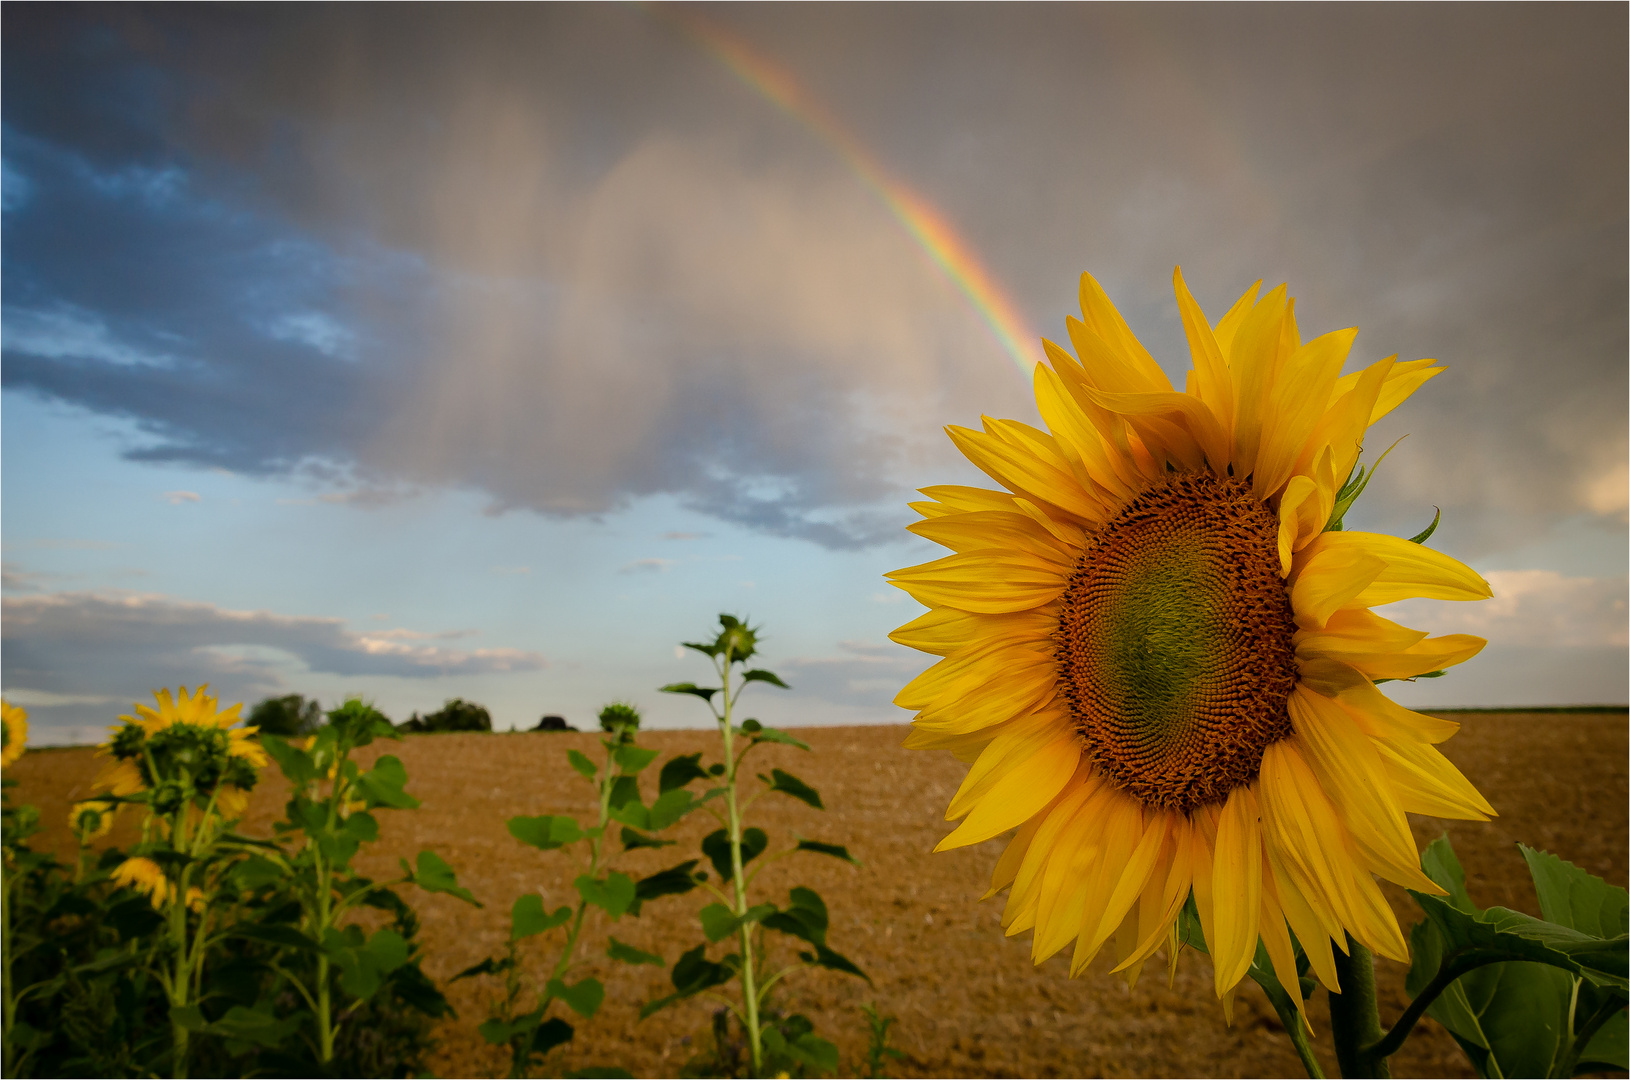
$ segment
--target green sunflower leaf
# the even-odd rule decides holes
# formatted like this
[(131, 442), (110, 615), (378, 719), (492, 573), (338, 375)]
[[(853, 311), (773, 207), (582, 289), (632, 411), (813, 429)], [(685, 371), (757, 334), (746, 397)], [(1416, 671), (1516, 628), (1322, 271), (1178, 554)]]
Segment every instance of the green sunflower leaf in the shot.
[(615, 920), (630, 909), (637, 896), (636, 886), (630, 876), (613, 870), (604, 881), (584, 875), (579, 876), (574, 883), (580, 895), (586, 903), (602, 908)]
[[(412, 881), (425, 891), (446, 893), (478, 907), (484, 907), (468, 890), (458, 885), (455, 872), (444, 860), (431, 851), (421, 851), (417, 858), (417, 867), (409, 876)], [(402, 860), (404, 870), (407, 862)]]
[(694, 695), (711, 704), (712, 696), (720, 692), (720, 688), (701, 688), (690, 682), (669, 684), (660, 688), (662, 692)]
[(598, 773), (598, 769), (591, 759), (578, 750), (572, 748), (567, 754), (571, 767), (586, 779), (593, 781)]
[(611, 959), (633, 964), (649, 964), (659, 966), (664, 965), (661, 957), (626, 944), (613, 937), (609, 937), (609, 946), (606, 955)]
[(1630, 932), (1630, 895), (1624, 889), (1611, 886), (1601, 879), (1556, 856), (1518, 844), (1519, 849), (1527, 863), (1538, 895), (1542, 916), (1548, 921), (1594, 937), (1613, 938)]
[(666, 895), (681, 895), (694, 889), (698, 883), (693, 872), (698, 860), (690, 860), (642, 879), (635, 885), (635, 898), (627, 912), (638, 917), (644, 902)]
[(665, 794), (672, 790), (683, 788), (695, 779), (707, 779), (708, 773), (699, 764), (702, 753), (698, 752), (693, 754), (674, 757), (664, 764), (659, 777), (659, 793)]
[(784, 689), (792, 689), (787, 684), (772, 672), (762, 669), (752, 669), (741, 674), (742, 683), (756, 682), (765, 682)]
[(506, 826), (513, 837), (523, 843), (548, 851), (582, 839), (584, 835), (576, 819), (562, 815), (541, 815), (536, 817), (520, 816), (509, 819)]
[(1436, 512), (1433, 520), (1425, 530), (1409, 538), (1409, 542), (1418, 544), (1422, 544), (1433, 535), (1440, 522), (1441, 516), (1441, 508), (1434, 507)]
[(621, 746), (614, 751), (614, 759), (624, 775), (631, 776), (640, 772), (647, 767), (660, 755), (660, 751), (633, 746)]
[(795, 776), (780, 769), (772, 769), (771, 777), (766, 777), (760, 774), (758, 778), (769, 786), (769, 790), (787, 794), (817, 809), (825, 809), (820, 796), (817, 791)]
[(625, 850), (632, 850), (640, 848), (660, 848), (674, 845), (675, 841), (661, 839), (646, 835), (631, 828), (626, 827), (621, 830), (620, 839)]
[(585, 1018), (591, 1018), (596, 1014), (604, 999), (604, 987), (597, 979), (589, 978), (569, 986), (559, 979), (551, 979), (546, 985), (546, 993), (564, 1002), (574, 1011)]
[(837, 845), (806, 839), (799, 839), (795, 850), (805, 851), (832, 856), (846, 861), (858, 867), (862, 864), (850, 854), (845, 845)]
[(542, 898), (538, 893), (529, 893), (517, 898), (512, 908), (512, 926), (511, 941), (518, 941), (563, 925), (571, 919), (572, 909), (564, 905), (549, 913), (545, 911)]

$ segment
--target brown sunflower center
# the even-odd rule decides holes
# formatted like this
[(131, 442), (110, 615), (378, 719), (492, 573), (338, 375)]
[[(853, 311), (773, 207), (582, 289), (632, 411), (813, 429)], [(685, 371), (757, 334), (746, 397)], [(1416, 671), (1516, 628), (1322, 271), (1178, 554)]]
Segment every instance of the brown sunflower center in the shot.
[(1295, 628), (1287, 590), (1279, 572), (1276, 517), (1241, 480), (1202, 473), (1178, 473), (1141, 494), (1095, 537), (1077, 564), (1064, 597), (1056, 643), (1063, 692), (1097, 769), (1146, 804), (1184, 810), (1225, 799), (1230, 791), (1255, 779), (1266, 747), (1292, 733), (1286, 703), (1297, 678), (1292, 639)]

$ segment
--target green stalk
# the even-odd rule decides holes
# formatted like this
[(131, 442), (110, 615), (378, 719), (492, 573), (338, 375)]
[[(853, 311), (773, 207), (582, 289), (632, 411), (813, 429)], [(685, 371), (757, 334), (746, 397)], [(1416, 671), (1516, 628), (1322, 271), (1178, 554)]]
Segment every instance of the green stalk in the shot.
[(1342, 1074), (1346, 1078), (1361, 1077), (1391, 1078), (1386, 1057), (1374, 1052), (1382, 1037), (1377, 1004), (1373, 958), (1369, 950), (1348, 935), (1348, 953), (1333, 949), (1338, 981), (1344, 992), (1329, 995), (1333, 1044)]
[[(735, 904), (734, 913), (739, 919), (748, 909), (741, 851), (742, 822), (737, 795), (737, 762), (733, 753), (732, 714), (733, 702), (729, 686), (730, 653), (727, 647), (721, 666), (723, 713), (720, 723), (727, 769), (725, 784)], [(739, 930), (742, 954), (743, 1000), (751, 1059), (751, 1070), (754, 1077), (762, 1074), (762, 1051), (756, 974), (749, 926), (742, 924)]]
[[(7, 868), (0, 865), (0, 961), (3, 965), (3, 1010), (4, 1031), (0, 1033), (0, 1054), (3, 1054), (4, 1071), (7, 1076), (16, 1076), (12, 1038), (15, 1028), (15, 1018), (18, 1004), (14, 992), (12, 962), (14, 955), (11, 919), (12, 891), (17, 876)], [(6, 861), (9, 852), (0, 853), (0, 864)]]

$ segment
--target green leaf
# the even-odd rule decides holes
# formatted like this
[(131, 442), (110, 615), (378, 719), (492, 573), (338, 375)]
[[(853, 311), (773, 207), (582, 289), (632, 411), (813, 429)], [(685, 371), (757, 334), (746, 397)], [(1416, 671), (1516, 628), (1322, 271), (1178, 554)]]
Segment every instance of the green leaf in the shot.
[(574, 883), (580, 895), (586, 903), (602, 908), (615, 920), (627, 911), (636, 898), (636, 886), (628, 875), (613, 870), (605, 880), (598, 880), (585, 875), (579, 876)]
[(604, 987), (597, 979), (589, 978), (567, 987), (560, 979), (550, 979), (546, 985), (546, 993), (563, 1001), (574, 1011), (585, 1018), (593, 1018), (604, 1000)]
[(1580, 1056), (1577, 1072), (1594, 1071), (1604, 1071), (1602, 1067), (1624, 1071), (1630, 1068), (1630, 1018), (1622, 1009), (1599, 1029)]
[(1420, 544), (1424, 544), (1426, 540), (1432, 536), (1439, 524), (1441, 517), (1441, 509), (1436, 507), (1434, 518), (1427, 528), (1421, 532), (1409, 538), (1409, 542)]
[(743, 684), (756, 681), (768, 683), (784, 689), (792, 689), (771, 671), (760, 669), (753, 669), (742, 673), (741, 678)]
[(621, 804), (608, 806), (608, 817), (634, 829), (652, 829), (650, 812), (637, 798), (626, 800)]
[(501, 974), (515, 966), (513, 959), (509, 958), (498, 960), (488, 956), (479, 963), (466, 968), (450, 978), (448, 982), (457, 981), (465, 978), (488, 974)]
[(512, 908), (512, 924), (511, 941), (518, 941), (563, 925), (571, 919), (572, 909), (564, 904), (552, 913), (546, 913), (541, 895), (533, 892), (518, 897)]
[(640, 1016), (642, 1020), (671, 1004), (730, 981), (740, 968), (740, 957), (729, 953), (720, 964), (707, 960), (705, 956), (706, 944), (688, 950), (673, 966), (670, 977), (676, 992), (663, 998), (647, 1003), (641, 1007)]
[(609, 803), (610, 808), (619, 808), (630, 803), (637, 804), (641, 802), (637, 777), (631, 776), (618, 776), (612, 782)]
[(1476, 917), (1439, 898), (1410, 891), (1444, 938), (1446, 952), (1492, 949), (1508, 955), (1512, 961), (1532, 961), (1547, 964), (1584, 977), (1601, 986), (1624, 990), (1630, 983), (1626, 969), (1630, 966), (1630, 943), (1623, 934), (1611, 939), (1599, 939), (1504, 908), (1493, 907)]
[(173, 1022), (191, 1032), (202, 1032), (207, 1028), (208, 1024), (200, 1009), (194, 1005), (171, 1006), (169, 1016)]
[(638, 916), (644, 902), (663, 896), (684, 894), (695, 888), (697, 884), (693, 871), (698, 860), (691, 860), (641, 879), (636, 885), (636, 898), (629, 908), (629, 913)]
[[(766, 727), (760, 727), (750, 735), (755, 743), (766, 742), (789, 745), (806, 751), (810, 749), (808, 744), (785, 732), (774, 728)], [(746, 723), (742, 729), (746, 730)]]
[(799, 954), (806, 960), (814, 963), (818, 966), (857, 976), (869, 982), (871, 981), (859, 967), (845, 957), (824, 945), (816, 946), (816, 954), (812, 957), (806, 953)]
[(530, 1049), (533, 1054), (543, 1054), (572, 1040), (574, 1033), (574, 1026), (559, 1018), (552, 1018), (539, 1025), (534, 1033)]
[(262, 887), (282, 881), (285, 875), (285, 869), (275, 862), (257, 855), (247, 858), (235, 867), (233, 873), (241, 890), (252, 892)]
[(683, 788), (695, 779), (706, 779), (709, 773), (698, 764), (702, 753), (698, 752), (693, 754), (674, 757), (664, 764), (659, 777), (659, 793), (665, 794), (672, 790)]
[(458, 885), (454, 871), (445, 861), (431, 851), (421, 851), (417, 858), (417, 869), (410, 875), (413, 882), (426, 891), (446, 893), (478, 907), (484, 906), (466, 889)]
[[(708, 857), (722, 881), (729, 882), (733, 877), (731, 847), (727, 830), (719, 829), (704, 838), (701, 845), (703, 853)], [(741, 860), (743, 868), (766, 849), (768, 841), (767, 834), (760, 828), (750, 827), (743, 831), (741, 841)]]
[(817, 947), (824, 946), (829, 923), (828, 909), (819, 895), (807, 887), (795, 887), (789, 892), (790, 903), (788, 908), (764, 919), (763, 926), (799, 938)]
[(705, 643), (682, 642), (683, 647), (697, 651), (711, 657), (716, 657), (721, 650), (717, 645)]
[(713, 903), (703, 908), (698, 914), (705, 934), (710, 942), (717, 942), (735, 933), (744, 925), (750, 925), (776, 912), (774, 904), (762, 904), (749, 908), (739, 919), (725, 904)]
[(1556, 856), (1518, 844), (1519, 849), (1526, 861), (1536, 889), (1543, 919), (1593, 937), (1614, 938), (1630, 932), (1630, 895), (1623, 889), (1608, 885), (1601, 879)]
[(846, 846), (829, 844), (812, 840), (800, 839), (797, 844), (796, 850), (822, 854), (842, 859), (858, 867), (860, 863), (848, 853)]
[(580, 751), (573, 749), (567, 753), (569, 762), (573, 769), (592, 782), (597, 776), (598, 768), (589, 758)]
[(785, 793), (806, 803), (816, 809), (825, 809), (818, 793), (798, 778), (780, 769), (773, 769), (770, 779), (760, 774), (759, 779), (769, 785), (769, 790)]
[(649, 813), (650, 828), (659, 831), (672, 825), (701, 804), (695, 800), (690, 791), (684, 788), (676, 788), (663, 792), (651, 807)]
[(358, 842), (372, 842), (378, 839), (379, 828), (377, 821), (372, 814), (362, 811), (357, 811), (345, 818), (343, 828), (348, 835)]
[(673, 845), (675, 841), (665, 840), (642, 834), (634, 829), (625, 827), (621, 830), (620, 837), (624, 850), (632, 850), (642, 848), (660, 848)]
[(281, 737), (270, 734), (262, 734), (259, 740), (261, 745), (275, 762), (294, 788), (298, 789), (317, 779), (317, 771), (314, 762), (309, 754), (293, 746)]
[(545, 851), (557, 849), (565, 844), (575, 842), (583, 838), (583, 833), (577, 821), (569, 816), (542, 815), (535, 817), (519, 816), (509, 819), (507, 826), (510, 833), (515, 839)]
[(286, 924), (239, 923), (232, 926), (227, 936), (240, 938), (274, 946), (278, 948), (314, 952), (318, 950), (318, 943), (294, 926)]
[(664, 962), (660, 956), (647, 952), (626, 944), (613, 937), (609, 937), (609, 946), (606, 955), (611, 959), (632, 964), (649, 964), (663, 967)]
[(711, 697), (715, 694), (720, 692), (720, 688), (701, 688), (690, 682), (669, 684), (660, 688), (662, 692), (695, 695), (711, 705)]
[(614, 759), (624, 775), (632, 776), (644, 770), (659, 756), (660, 751), (631, 745), (618, 747), (614, 752)]
[(420, 805), (419, 800), (403, 791), (407, 778), (406, 771), (399, 759), (392, 755), (385, 755), (377, 759), (372, 769), (358, 775), (352, 787), (362, 795), (369, 808), (380, 806), (403, 809), (415, 809)]
[(376, 931), (369, 939), (366, 948), (370, 961), (376, 970), (382, 974), (388, 974), (407, 962), (410, 950), (408, 943), (397, 931), (387, 928)]

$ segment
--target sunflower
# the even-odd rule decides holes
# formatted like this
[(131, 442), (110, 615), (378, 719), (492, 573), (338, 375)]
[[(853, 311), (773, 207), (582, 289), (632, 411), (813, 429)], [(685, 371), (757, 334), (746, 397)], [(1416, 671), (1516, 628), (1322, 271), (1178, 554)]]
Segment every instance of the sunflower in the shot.
[(238, 722), (241, 703), (217, 712), (217, 699), (206, 695), (207, 685), (201, 685), (190, 695), (183, 685), (173, 698), (168, 688), (154, 691), (158, 708), (135, 703), (133, 715), (121, 715), (122, 724), (109, 728), (110, 737), (98, 752), (113, 759), (97, 778), (97, 786), (112, 795), (125, 796), (151, 791), (154, 811), (165, 815), (189, 799), (214, 800), (223, 818), (234, 819), (244, 812), (259, 769), (269, 760), (256, 738), (256, 727), (232, 727)]
[(25, 750), (27, 738), (27, 714), (25, 710), (0, 700), (0, 768), (8, 768), (20, 758)]
[(107, 799), (92, 799), (74, 804), (70, 810), (68, 817), (70, 828), (81, 846), (87, 845), (90, 841), (106, 835), (111, 831), (119, 804)]
[(1082, 319), (1066, 321), (1076, 356), (1048, 341), (1033, 384), (1045, 431), (1014, 421), (983, 418), (983, 431), (947, 428), (958, 449), (1003, 488), (926, 487), (913, 531), (954, 553), (888, 576), (930, 611), (890, 635), (897, 642), (943, 658), (901, 690), (895, 703), (917, 712), (907, 747), (949, 749), (972, 766), (946, 813), (959, 824), (938, 849), (973, 845), (1017, 829), (995, 867), (990, 895), (1009, 889), (1003, 923), (1010, 936), (1031, 929), (1037, 964), (1074, 944), (1070, 973), (1078, 977), (1109, 942), (1129, 982), (1160, 946), (1176, 964), (1178, 915), (1191, 895), (1214, 963), (1215, 989), (1231, 1016), (1233, 994), (1262, 940), (1280, 981), (1301, 1005), (1291, 932), (1323, 986), (1340, 991), (1331, 945), (1346, 952), (1348, 935), (1379, 955), (1407, 962), (1407, 944), (1372, 874), (1427, 893), (1442, 893), (1421, 871), (1405, 812), (1483, 821), (1495, 811), (1436, 748), (1458, 725), (1397, 706), (1375, 684), (1437, 672), (1477, 654), (1485, 641), (1466, 635), (1428, 636), (1372, 613), (1370, 607), (1412, 597), (1471, 600), (1489, 597), (1489, 586), (1464, 564), (1404, 538), (1341, 530), (1341, 517), (1361, 486), (1357, 464), (1366, 430), (1442, 368), (1390, 357), (1342, 377), (1353, 329), (1302, 342), (1284, 285), (1258, 298), (1259, 281), (1214, 325), (1190, 295), (1178, 270), (1173, 283), (1195, 367), (1177, 392), (1089, 274), (1081, 282)]

